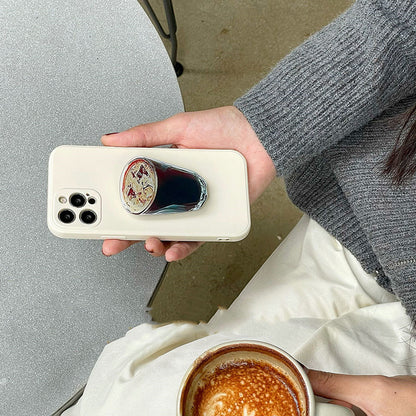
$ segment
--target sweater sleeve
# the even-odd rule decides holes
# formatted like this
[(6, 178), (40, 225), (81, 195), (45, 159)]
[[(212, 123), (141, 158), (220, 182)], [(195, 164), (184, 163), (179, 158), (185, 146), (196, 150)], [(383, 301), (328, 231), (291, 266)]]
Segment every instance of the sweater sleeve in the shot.
[(275, 163), (278, 174), (289, 175), (294, 169), (333, 145), (352, 132), (362, 127), (396, 102), (416, 92), (416, 0), (358, 0), (348, 10), (289, 54), (261, 81), (235, 102), (235, 106), (243, 112)]

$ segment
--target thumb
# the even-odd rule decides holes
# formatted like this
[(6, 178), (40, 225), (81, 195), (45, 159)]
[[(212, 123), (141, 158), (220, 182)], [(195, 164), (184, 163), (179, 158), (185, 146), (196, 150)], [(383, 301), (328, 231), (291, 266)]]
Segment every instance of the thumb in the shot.
[(183, 136), (183, 132), (186, 127), (184, 119), (181, 114), (179, 114), (165, 120), (139, 125), (122, 132), (109, 134), (102, 136), (101, 140), (104, 146), (138, 147), (150, 147), (173, 144), (178, 144)]

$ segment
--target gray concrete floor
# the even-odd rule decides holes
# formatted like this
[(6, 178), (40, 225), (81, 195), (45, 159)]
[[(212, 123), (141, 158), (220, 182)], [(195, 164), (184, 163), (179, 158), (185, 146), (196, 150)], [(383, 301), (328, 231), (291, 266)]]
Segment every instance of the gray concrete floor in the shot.
[[(179, 81), (186, 110), (192, 111), (230, 104), (264, 76), (283, 57), (312, 34), (328, 23), (352, 4), (352, 0), (230, 0), (225, 1), (173, 0), (178, 26), (178, 59), (184, 66), (185, 70)], [(289, 202), (282, 180), (277, 178), (260, 198), (252, 205), (252, 229), (247, 239), (237, 243), (208, 243), (186, 259), (169, 265), (152, 302), (151, 315), (155, 321), (164, 322), (175, 320), (207, 321), (219, 307), (228, 307), (263, 263), (296, 224), (301, 215), (300, 211)], [(156, 12), (163, 16), (162, 1), (153, 1)]]

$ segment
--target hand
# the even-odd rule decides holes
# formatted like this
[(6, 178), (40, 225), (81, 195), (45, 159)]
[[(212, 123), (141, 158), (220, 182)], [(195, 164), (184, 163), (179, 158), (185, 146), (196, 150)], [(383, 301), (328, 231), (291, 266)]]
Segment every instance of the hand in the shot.
[[(179, 148), (206, 149), (231, 149), (239, 151), (246, 158), (248, 171), (248, 181), (250, 201), (253, 202), (268, 186), (276, 174), (275, 168), (271, 159), (243, 114), (235, 107), (229, 106), (203, 111), (178, 114), (163, 121), (141, 125), (120, 133), (102, 136), (102, 143), (107, 146), (150, 147), (169, 144)], [(165, 255), (167, 261), (173, 261), (183, 259), (198, 248), (203, 243), (195, 242), (162, 242), (156, 238), (149, 238), (145, 244), (145, 249), (155, 256)], [(106, 240), (103, 244), (103, 254), (108, 255), (113, 255), (125, 249), (134, 243), (134, 241)]]
[(416, 415), (416, 376), (399, 376), (391, 377), (366, 375), (362, 376), (348, 375), (327, 373), (313, 370), (308, 370), (308, 376), (311, 382), (314, 393), (320, 396), (332, 399), (332, 403), (343, 405), (350, 408), (353, 406), (360, 408), (368, 416), (412, 416)]

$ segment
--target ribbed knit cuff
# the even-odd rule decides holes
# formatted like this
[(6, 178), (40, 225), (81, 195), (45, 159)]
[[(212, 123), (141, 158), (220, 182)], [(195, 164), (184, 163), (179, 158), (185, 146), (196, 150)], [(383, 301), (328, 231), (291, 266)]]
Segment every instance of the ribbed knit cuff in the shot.
[(386, 272), (390, 275), (395, 276), (401, 276), (401, 280), (392, 281), (392, 288), (394, 292), (398, 297), (414, 324), (416, 324), (416, 300), (415, 296), (416, 288), (416, 257), (412, 257), (405, 261), (399, 262), (393, 267), (386, 268)]
[[(369, 273), (380, 272), (382, 268), (376, 257), (360, 224), (338, 182), (331, 168), (323, 158), (316, 157), (308, 166), (302, 166), (285, 179), (288, 194), (293, 203), (300, 209), (316, 221), (332, 235), (358, 259), (365, 271)], [(389, 283), (387, 277), (382, 282), (383, 287), (389, 289)]]
[(359, 0), (337, 19), (286, 56), (263, 80), (235, 102), (235, 106), (245, 115), (275, 163), (278, 174), (285, 175), (371, 120), (393, 104), (416, 90), (416, 34), (416, 2), (412, 0)]

